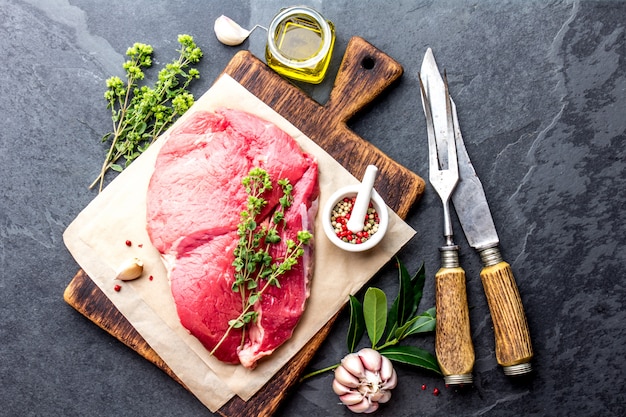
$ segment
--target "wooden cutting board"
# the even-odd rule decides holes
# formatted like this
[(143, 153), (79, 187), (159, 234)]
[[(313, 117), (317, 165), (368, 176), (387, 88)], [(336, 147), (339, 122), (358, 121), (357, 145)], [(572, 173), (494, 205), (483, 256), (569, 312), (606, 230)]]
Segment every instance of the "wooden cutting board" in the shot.
[[(261, 61), (247, 51), (238, 52), (223, 71), (289, 121), (329, 153), (357, 178), (361, 178), (367, 165), (374, 164), (380, 169), (375, 186), (387, 203), (401, 218), (405, 218), (411, 207), (422, 195), (425, 185), (422, 178), (394, 161), (370, 143), (357, 135), (347, 127), (347, 121), (372, 101), (403, 74), (403, 70), (400, 64), (361, 38), (353, 37), (349, 42), (328, 101), (325, 105), (320, 105), (301, 90), (274, 72)], [(79, 270), (63, 293), (65, 301), (89, 319), (158, 367), (184, 386), (180, 380), (117, 309), (84, 271)], [(246, 402), (235, 396), (217, 412), (224, 417), (269, 416), (273, 414), (287, 394), (295, 385), (306, 367), (332, 327), (339, 313), (336, 314), (289, 363), (263, 388)]]

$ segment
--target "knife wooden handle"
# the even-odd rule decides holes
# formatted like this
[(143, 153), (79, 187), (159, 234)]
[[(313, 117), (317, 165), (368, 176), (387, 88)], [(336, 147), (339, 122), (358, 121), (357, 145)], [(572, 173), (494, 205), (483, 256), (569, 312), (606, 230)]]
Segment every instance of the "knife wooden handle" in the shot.
[(466, 291), (465, 271), (460, 267), (442, 268), (435, 274), (436, 306), (436, 338), (435, 347), (438, 361), (446, 383), (453, 384), (472, 383), (472, 371), (475, 358), (473, 344), (471, 338), (469, 314)]
[(530, 372), (531, 368), (530, 363), (533, 353), (528, 325), (519, 293), (511, 267), (507, 262), (501, 261), (493, 265), (484, 267), (480, 274), (492, 318), (494, 328), (496, 357), (499, 364), (504, 367), (505, 375), (516, 375)]

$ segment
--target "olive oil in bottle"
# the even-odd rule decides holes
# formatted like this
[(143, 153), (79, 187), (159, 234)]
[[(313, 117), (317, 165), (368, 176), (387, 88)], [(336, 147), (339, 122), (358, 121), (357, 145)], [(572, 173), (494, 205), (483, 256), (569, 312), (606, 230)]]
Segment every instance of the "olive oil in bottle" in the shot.
[(269, 66), (281, 75), (297, 80), (315, 84), (320, 83), (324, 77), (329, 65), (335, 40), (334, 26), (331, 22), (326, 20), (315, 10), (305, 7), (292, 7), (283, 10), (275, 16), (268, 29), (268, 37), (266, 49), (266, 60)]

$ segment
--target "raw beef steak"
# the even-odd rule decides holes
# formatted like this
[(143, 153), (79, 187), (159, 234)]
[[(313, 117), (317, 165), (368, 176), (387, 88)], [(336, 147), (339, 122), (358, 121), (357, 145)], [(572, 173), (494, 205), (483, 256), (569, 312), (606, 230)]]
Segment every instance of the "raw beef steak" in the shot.
[[(147, 229), (152, 242), (161, 254), (167, 269), (173, 296), (181, 323), (211, 351), (227, 332), (229, 320), (237, 318), (242, 310), (241, 295), (230, 290), (234, 281), (233, 252), (238, 242), (237, 227), (248, 196), (240, 182), (256, 166), (267, 171), (274, 184), (274, 189), (263, 196), (268, 202), (261, 217), (269, 219), (277, 206), (282, 193), (276, 182), (286, 177), (293, 186), (293, 204), (285, 213), (286, 226), (280, 238), (296, 240), (297, 231), (308, 230), (312, 233), (318, 198), (317, 164), (310, 156), (302, 152), (295, 140), (274, 125), (244, 112), (222, 109), (216, 112), (197, 112), (170, 133), (158, 156), (147, 193)], [(271, 288), (255, 306), (259, 319), (246, 329), (243, 345), (241, 330), (232, 329), (215, 353), (216, 358), (229, 363), (240, 363), (252, 369), (259, 359), (270, 354), (290, 337), (304, 309), (309, 292), (309, 279), (312, 273), (312, 244), (308, 244), (297, 266), (280, 278), (280, 288)], [(272, 247), (277, 258), (285, 248), (282, 243)]]

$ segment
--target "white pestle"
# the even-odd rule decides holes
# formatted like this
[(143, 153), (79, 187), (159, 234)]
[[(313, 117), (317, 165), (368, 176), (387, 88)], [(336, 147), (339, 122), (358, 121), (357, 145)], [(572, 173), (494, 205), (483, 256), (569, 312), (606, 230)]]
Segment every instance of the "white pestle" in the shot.
[(348, 230), (354, 233), (360, 232), (364, 229), (365, 221), (365, 217), (371, 199), (371, 195), (376, 177), (379, 169), (373, 165), (368, 165), (365, 172), (357, 194), (356, 198), (347, 226)]

